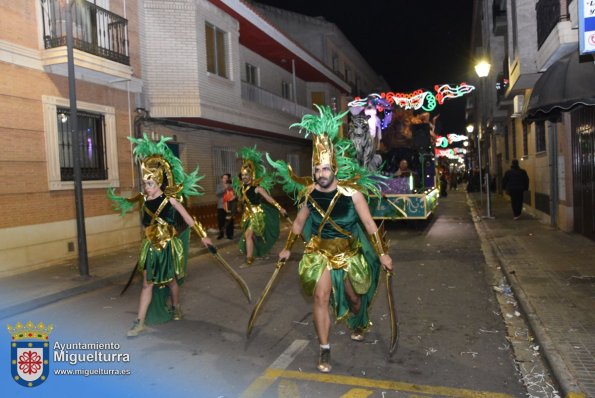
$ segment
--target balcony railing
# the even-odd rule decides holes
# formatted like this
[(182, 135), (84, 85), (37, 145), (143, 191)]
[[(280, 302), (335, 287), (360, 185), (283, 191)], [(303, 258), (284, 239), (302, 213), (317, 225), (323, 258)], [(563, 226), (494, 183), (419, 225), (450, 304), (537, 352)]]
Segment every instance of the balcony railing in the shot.
[[(129, 65), (129, 57), (127, 20), (111, 12), (86, 1), (74, 0), (70, 4), (72, 16), (72, 24), (74, 48), (97, 56), (123, 64)], [(44, 43), (46, 49), (66, 46), (66, 3), (62, 0), (40, 0), (42, 5)]]
[(560, 4), (560, 0), (539, 0), (536, 5), (537, 36), (538, 42), (538, 48), (540, 48), (546, 40), (549, 35), (555, 27), (562, 19)]
[(250, 101), (278, 110), (294, 115), (301, 118), (305, 114), (312, 114), (313, 110), (309, 108), (299, 105), (294, 102), (281, 97), (249, 83), (242, 81), (241, 91), (241, 95), (243, 99)]

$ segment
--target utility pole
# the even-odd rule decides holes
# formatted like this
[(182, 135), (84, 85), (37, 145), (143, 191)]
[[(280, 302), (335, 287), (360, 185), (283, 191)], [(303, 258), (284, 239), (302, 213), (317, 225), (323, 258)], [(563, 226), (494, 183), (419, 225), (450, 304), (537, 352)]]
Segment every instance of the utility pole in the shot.
[(73, 167), (74, 189), (75, 197), (78, 251), (79, 259), (79, 273), (81, 277), (89, 277), (87, 248), (82, 184), (81, 165), (81, 140), (78, 122), (76, 91), (76, 85), (73, 50), (73, 25), (71, 8), (76, 0), (67, 0), (66, 5), (67, 62), (68, 64), (68, 81), (69, 85), (71, 140), (72, 142)]

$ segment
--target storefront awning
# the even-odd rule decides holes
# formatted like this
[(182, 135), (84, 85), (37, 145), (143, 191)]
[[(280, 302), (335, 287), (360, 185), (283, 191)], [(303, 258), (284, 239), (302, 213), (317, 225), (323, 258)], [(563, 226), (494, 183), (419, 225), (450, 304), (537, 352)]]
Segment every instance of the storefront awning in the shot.
[(595, 105), (595, 64), (591, 56), (580, 57), (578, 51), (574, 51), (551, 65), (536, 82), (527, 105), (525, 119), (529, 121), (549, 118), (556, 115), (561, 111), (567, 111), (577, 105)]

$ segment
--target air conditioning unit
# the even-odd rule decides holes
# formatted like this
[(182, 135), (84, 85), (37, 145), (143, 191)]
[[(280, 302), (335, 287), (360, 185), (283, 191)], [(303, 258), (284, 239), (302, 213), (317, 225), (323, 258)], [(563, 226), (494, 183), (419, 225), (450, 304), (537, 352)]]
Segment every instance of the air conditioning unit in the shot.
[(515, 95), (513, 99), (513, 112), (511, 116), (513, 118), (517, 118), (522, 116), (524, 105), (524, 99), (525, 101), (524, 95)]

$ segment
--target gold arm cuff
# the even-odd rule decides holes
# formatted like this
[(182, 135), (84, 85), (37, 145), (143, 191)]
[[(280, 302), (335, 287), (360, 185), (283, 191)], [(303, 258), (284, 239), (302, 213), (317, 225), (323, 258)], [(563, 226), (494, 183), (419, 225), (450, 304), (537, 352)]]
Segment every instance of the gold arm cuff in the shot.
[(284, 249), (291, 251), (291, 249), (293, 246), (296, 240), (299, 235), (298, 235), (294, 233), (290, 230)]
[(374, 249), (379, 257), (388, 253), (388, 244), (385, 239), (384, 232), (383, 228), (379, 228), (371, 235), (369, 235), (370, 241)]
[(196, 232), (200, 239), (203, 239), (207, 237), (207, 233), (205, 229), (202, 224), (195, 219), (194, 218), (195, 222), (192, 226), (193, 230)]
[(281, 212), (282, 208), (278, 202), (273, 199), (273, 205), (276, 209), (277, 208), (278, 211)]

